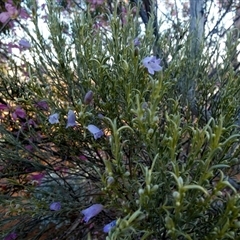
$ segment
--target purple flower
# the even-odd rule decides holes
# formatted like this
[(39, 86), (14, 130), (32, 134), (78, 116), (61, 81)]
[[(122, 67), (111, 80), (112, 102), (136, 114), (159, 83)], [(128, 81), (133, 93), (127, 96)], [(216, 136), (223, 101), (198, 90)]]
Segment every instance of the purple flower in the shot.
[(23, 38), (19, 41), (19, 45), (24, 48), (27, 49), (31, 48), (31, 45), (29, 41)]
[(18, 108), (17, 106), (15, 110), (12, 114), (13, 120), (16, 121), (18, 117), (21, 118), (25, 119), (24, 118), (26, 117), (26, 113), (25, 110), (18, 106)]
[(34, 150), (33, 146), (29, 144), (30, 145), (26, 145), (25, 148), (27, 151), (32, 152)]
[(52, 203), (51, 203), (49, 208), (51, 209), (49, 210), (55, 211), (59, 211), (61, 208), (61, 203), (59, 202), (54, 202)]
[(142, 62), (144, 66), (145, 67), (147, 68), (149, 73), (153, 75), (155, 73), (153, 72), (161, 71), (162, 69), (162, 67), (160, 65), (160, 59), (158, 59), (154, 56), (149, 56), (151, 57), (147, 57), (142, 60)]
[(100, 5), (104, 3), (104, 0), (88, 0), (88, 2), (94, 5)]
[(90, 89), (86, 94), (84, 98), (84, 104), (88, 105), (89, 104), (90, 104), (93, 98), (93, 93)]
[(27, 9), (21, 8), (20, 11), (19, 15), (21, 19), (25, 19), (25, 20), (29, 18), (30, 16), (26, 10)]
[(36, 181), (37, 185), (40, 185), (42, 181), (42, 180), (45, 176), (45, 173), (41, 172), (43, 173), (38, 173), (31, 175), (31, 179), (34, 181)]
[(92, 124), (88, 125), (87, 129), (93, 134), (95, 140), (102, 137), (104, 135), (103, 131), (99, 129), (99, 128), (94, 125), (90, 125)]
[(0, 22), (5, 23), (10, 17), (10, 19), (14, 19), (18, 16), (19, 12), (16, 6), (14, 6), (12, 0), (11, 2), (10, 0), (5, 3), (5, 9), (8, 11), (0, 13)]
[(38, 107), (39, 109), (47, 111), (49, 108), (49, 107), (47, 102), (43, 100), (40, 101), (35, 104), (35, 107)]
[(81, 156), (80, 154), (79, 159), (85, 161), (87, 160), (86, 156), (82, 155)]
[(93, 217), (100, 213), (103, 209), (103, 205), (99, 204), (95, 204), (86, 209), (81, 211), (81, 212), (84, 216), (83, 220), (86, 222), (87, 222)]
[(117, 220), (115, 220), (113, 221), (108, 224), (104, 226), (103, 231), (103, 232), (108, 233), (115, 225), (116, 227)]
[(5, 240), (13, 240), (17, 238), (17, 234), (15, 233), (11, 233), (7, 235), (4, 239)]
[(2, 111), (7, 110), (8, 110), (8, 106), (5, 104), (0, 103), (0, 110), (4, 110)]
[(25, 121), (25, 125), (32, 126), (35, 128), (38, 126), (34, 120), (33, 119), (29, 119), (26, 123)]
[(48, 119), (51, 124), (54, 124), (59, 123), (59, 114), (57, 113), (50, 115)]
[(138, 37), (133, 40), (134, 46), (135, 47), (141, 46), (140, 45), (140, 41)]
[(76, 117), (74, 111), (70, 110), (68, 111), (67, 124), (66, 128), (76, 126), (77, 125), (76, 121)]

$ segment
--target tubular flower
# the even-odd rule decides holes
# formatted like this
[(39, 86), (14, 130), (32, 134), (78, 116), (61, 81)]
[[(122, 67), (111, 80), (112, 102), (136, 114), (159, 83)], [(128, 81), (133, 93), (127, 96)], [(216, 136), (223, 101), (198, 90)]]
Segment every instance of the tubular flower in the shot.
[(49, 108), (48, 103), (46, 101), (42, 100), (37, 102), (36, 101), (35, 107), (36, 107), (42, 110), (47, 111)]
[(19, 45), (23, 48), (27, 49), (31, 48), (31, 45), (29, 41), (23, 38), (19, 41)]
[(93, 134), (95, 140), (102, 137), (104, 135), (103, 131), (99, 129), (99, 128), (94, 125), (90, 125), (92, 124), (88, 125), (87, 129)]
[(103, 205), (99, 204), (95, 204), (86, 209), (81, 211), (82, 214), (84, 214), (84, 218), (83, 219), (86, 223), (93, 217), (99, 214), (103, 209)]
[(117, 220), (115, 220), (111, 222), (110, 223), (105, 225), (103, 229), (103, 232), (108, 233), (112, 228), (116, 226)]
[(14, 6), (12, 1), (9, 1), (5, 3), (5, 9), (8, 11), (0, 13), (0, 22), (4, 23), (8, 21), (8, 19), (14, 19), (18, 16), (19, 12), (16, 6)]
[(76, 121), (76, 117), (74, 111), (70, 110), (68, 111), (67, 124), (66, 128), (76, 126), (77, 125)]
[(18, 117), (19, 118), (22, 118), (23, 120), (26, 116), (26, 114), (25, 110), (18, 106), (18, 108), (17, 106), (15, 110), (12, 114), (13, 120), (16, 121)]

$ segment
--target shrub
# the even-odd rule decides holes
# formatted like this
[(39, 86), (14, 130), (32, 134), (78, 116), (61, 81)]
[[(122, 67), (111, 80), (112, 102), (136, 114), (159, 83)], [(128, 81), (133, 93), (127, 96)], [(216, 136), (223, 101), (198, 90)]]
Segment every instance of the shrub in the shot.
[[(188, 59), (188, 41), (184, 38), (181, 43), (181, 50), (176, 54), (176, 46), (169, 45), (164, 34), (158, 41), (159, 46), (165, 47), (173, 57), (166, 68), (160, 68), (158, 57), (152, 58), (151, 46), (154, 40), (151, 22), (136, 47), (136, 34), (139, 30), (136, 22), (126, 21), (123, 25), (117, 14), (105, 15), (109, 19), (109, 25), (98, 29), (94, 28), (94, 17), (90, 10), (76, 15), (69, 21), (71, 37), (64, 33), (65, 26), (59, 17), (61, 9), (49, 3), (48, 8), (49, 17), (47, 23), (50, 33), (49, 39), (44, 38), (40, 33), (37, 15), (33, 15), (34, 31), (24, 29), (33, 43), (22, 59), (22, 68), (14, 58), (1, 70), (1, 88), (0, 99), (1, 123), (0, 128), (1, 140), (0, 144), (1, 190), (1, 235), (7, 239), (81, 239), (238, 239), (240, 231), (239, 213), (240, 215), (239, 185), (234, 177), (238, 173), (239, 157), (239, 127), (237, 123), (239, 100), (239, 77), (227, 63), (227, 58), (216, 70), (217, 74), (209, 78), (211, 57), (206, 52), (194, 61)], [(195, 108), (198, 114), (193, 113), (186, 102), (187, 97), (180, 89), (179, 83), (186, 78), (196, 82)], [(125, 17), (130, 20), (131, 11)]]

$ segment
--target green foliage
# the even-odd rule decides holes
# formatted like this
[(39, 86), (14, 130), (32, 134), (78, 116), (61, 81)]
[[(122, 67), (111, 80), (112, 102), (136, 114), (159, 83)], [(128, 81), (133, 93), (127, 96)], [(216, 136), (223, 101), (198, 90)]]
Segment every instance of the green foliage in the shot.
[[(150, 30), (143, 36), (139, 47), (134, 46), (134, 40), (139, 29), (137, 22), (128, 21), (124, 26), (115, 12), (108, 16), (109, 24), (106, 28), (94, 29), (94, 21), (90, 11), (75, 15), (71, 22), (71, 37), (67, 37), (63, 30), (64, 25), (59, 18), (61, 9), (49, 3), (48, 8), (49, 13), (48, 26), (51, 35), (47, 40), (42, 37), (38, 28), (38, 16), (34, 16), (35, 32), (25, 30), (34, 43), (24, 59), (27, 75), (24, 80), (22, 70), (14, 60), (8, 63), (8, 72), (1, 72), (1, 88), (0, 99), (2, 104), (9, 104), (8, 109), (1, 110), (0, 173), (1, 182), (0, 209), (2, 236), (15, 231), (20, 239), (39, 239), (43, 236), (48, 239), (103, 239), (238, 239), (240, 235), (239, 215), (240, 211), (239, 185), (233, 177), (238, 173), (239, 163), (239, 129), (237, 116), (239, 109), (239, 77), (227, 63), (227, 59), (217, 67), (215, 76), (209, 78), (211, 57), (206, 53), (191, 63), (187, 58), (188, 42), (178, 43), (182, 46), (172, 46), (163, 38), (159, 38), (159, 45), (168, 49), (168, 53), (172, 58), (167, 69), (150, 76), (142, 63), (142, 59), (150, 55), (154, 39)], [(196, 115), (184, 100), (187, 93), (179, 90), (179, 83), (185, 79), (196, 81)], [(80, 211), (95, 203), (101, 203), (105, 209), (87, 223), (80, 221), (82, 217)], [(104, 130), (105, 136), (95, 140), (87, 129), (88, 124), (93, 124)], [(68, 110), (75, 110), (77, 126), (66, 128)], [(102, 232), (103, 226), (116, 219), (117, 223), (108, 234)], [(17, 106), (26, 111), (26, 117), (12, 118)], [(50, 125), (48, 118), (53, 113), (60, 113), (59, 123)], [(84, 103), (84, 96), (90, 89), (94, 94), (93, 101), (89, 104)], [(58, 211), (49, 211), (49, 205), (53, 202), (61, 202), (62, 208)], [(39, 108), (38, 101), (46, 101), (48, 108)], [(38, 183), (35, 176), (41, 173), (45, 175)], [(174, 52), (181, 47), (181, 55)]]

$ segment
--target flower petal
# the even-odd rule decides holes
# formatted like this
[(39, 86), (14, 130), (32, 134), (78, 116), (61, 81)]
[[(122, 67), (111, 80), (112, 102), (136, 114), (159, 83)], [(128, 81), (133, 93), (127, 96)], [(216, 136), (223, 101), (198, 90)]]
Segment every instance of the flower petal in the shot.
[(17, 238), (17, 234), (15, 233), (11, 233), (7, 235), (4, 239), (5, 240), (13, 240)]
[(14, 112), (15, 112), (16, 116), (21, 118), (25, 118), (26, 117), (26, 113), (25, 110), (20, 107), (17, 107)]
[(0, 22), (5, 23), (9, 18), (10, 17), (8, 12), (3, 12), (1, 13), (0, 14)]
[(67, 125), (66, 128), (76, 126), (77, 125), (76, 121), (76, 117), (74, 111), (70, 110), (69, 109), (67, 121)]
[(83, 220), (86, 222), (87, 222), (93, 217), (100, 213), (103, 209), (103, 205), (101, 204), (93, 204), (93, 205), (86, 209), (81, 211), (82, 214), (84, 214), (84, 216)]
[(59, 114), (57, 113), (50, 115), (48, 119), (51, 124), (54, 124), (59, 123)]
[(19, 41), (19, 45), (24, 48), (27, 48), (25, 49), (31, 48), (31, 45), (29, 41), (23, 38)]
[(93, 91), (89, 90), (86, 94), (84, 98), (84, 104), (88, 105), (89, 104), (90, 104), (93, 98)]
[(59, 211), (61, 208), (61, 203), (59, 202), (54, 202), (52, 203), (51, 203), (49, 208), (51, 209), (49, 210), (55, 211)]
[(0, 110), (8, 110), (8, 106), (5, 104), (0, 103)]
[(153, 75), (155, 73), (153, 72), (161, 71), (162, 69), (162, 67), (160, 65), (160, 59), (158, 59), (154, 56), (149, 56), (151, 57), (145, 57), (142, 61), (142, 62), (144, 66), (145, 67), (147, 68), (149, 73)]
[(47, 111), (49, 108), (48, 103), (46, 101), (42, 100), (38, 102), (35, 104), (35, 107), (37, 107), (41, 109), (42, 110), (43, 110)]
[(116, 227), (117, 220), (115, 220), (113, 221), (108, 224), (104, 226), (103, 231), (103, 232), (108, 233), (115, 225)]
[(89, 124), (87, 128), (93, 135), (95, 140), (102, 137), (104, 135), (103, 131), (94, 125), (90, 124), (90, 126)]

